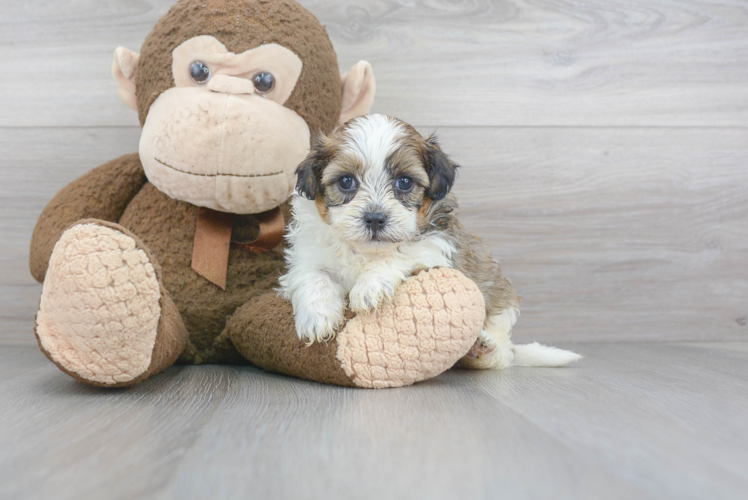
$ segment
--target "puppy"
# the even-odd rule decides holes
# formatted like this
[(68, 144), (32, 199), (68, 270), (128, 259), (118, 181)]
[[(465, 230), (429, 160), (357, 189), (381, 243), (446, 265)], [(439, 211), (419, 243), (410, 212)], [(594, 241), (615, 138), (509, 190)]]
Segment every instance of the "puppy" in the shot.
[(330, 137), (320, 135), (315, 138), (310, 154), (298, 168), (297, 194), (292, 197), (293, 220), (287, 235), (287, 273), (280, 278), (281, 294), (293, 304), (297, 332), (300, 338), (310, 343), (332, 339), (345, 319), (346, 306), (356, 313), (372, 310), (391, 298), (399, 284), (418, 271), (438, 266), (456, 268), (475, 282), (485, 297), (486, 319), (478, 340), (460, 364), (471, 369), (504, 368), (513, 365), (538, 366), (561, 366), (580, 358), (578, 354), (537, 344), (513, 345), (510, 339), (511, 331), (519, 315), (519, 297), (483, 241), (463, 228), (456, 216), (457, 202), (450, 192), (459, 167), (441, 149), (435, 137), (423, 138), (412, 126), (395, 118), (374, 114), (351, 119)]

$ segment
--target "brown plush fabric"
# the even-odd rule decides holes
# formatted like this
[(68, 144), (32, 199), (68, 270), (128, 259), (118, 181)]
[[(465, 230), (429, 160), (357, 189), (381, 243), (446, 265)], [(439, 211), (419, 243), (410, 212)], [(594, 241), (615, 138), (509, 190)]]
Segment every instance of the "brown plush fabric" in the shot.
[(30, 250), (30, 270), (33, 277), (40, 283), (44, 281), (47, 267), (54, 246), (64, 231), (77, 221), (87, 218), (93, 218), (113, 222), (118, 220), (129, 203), (147, 181), (138, 154), (128, 154), (107, 163), (87, 173), (64, 188), (50, 201), (41, 214), (33, 232)]
[(240, 353), (255, 365), (267, 370), (325, 383), (346, 386), (356, 386), (345, 373), (336, 357), (338, 348), (335, 340), (325, 343), (316, 343), (308, 346), (298, 338), (295, 328), (291, 303), (280, 298), (274, 293), (267, 293), (256, 298), (237, 310), (227, 323), (225, 334), (229, 336)]
[[(96, 169), (62, 189), (44, 210), (33, 233), (31, 267), (34, 278), (43, 281), (52, 249), (62, 233), (73, 224), (96, 218), (98, 223), (112, 222), (126, 234), (134, 235), (150, 255), (156, 256), (152, 261), (164, 286), (182, 316), (191, 343), (184, 351), (181, 362), (194, 363), (217, 362), (235, 362), (240, 358), (227, 340), (214, 342), (225, 327), (227, 317), (250, 299), (276, 287), (283, 268), (283, 245), (264, 253), (254, 254), (247, 250), (232, 245), (229, 255), (227, 287), (225, 291), (198, 275), (191, 267), (192, 248), (199, 207), (172, 199), (145, 181), (137, 155), (128, 155)], [(250, 241), (256, 237), (258, 224), (252, 215), (235, 216), (234, 225), (234, 239)], [(288, 203), (281, 206), (287, 220), (291, 217)], [(114, 203), (107, 207), (105, 195)], [(112, 186), (119, 186), (120, 191), (113, 190)]]
[(151, 363), (147, 371), (141, 378), (133, 381), (133, 385), (142, 380), (163, 371), (175, 363), (179, 357), (183, 353), (188, 342), (188, 333), (176, 306), (169, 296), (167, 291), (162, 286), (161, 311), (161, 315), (153, 353)]
[(172, 51), (184, 41), (199, 35), (213, 35), (233, 53), (240, 53), (264, 44), (276, 43), (289, 49), (301, 59), (304, 66), (294, 91), (284, 106), (297, 112), (307, 123), (312, 133), (320, 130), (328, 134), (335, 126), (340, 115), (342, 95), (337, 58), (325, 29), (311, 13), (292, 0), (248, 0), (238, 1), (216, 0), (181, 0), (159, 21), (142, 46), (140, 61), (136, 75), (137, 101), (140, 120), (143, 125), (151, 105), (160, 94), (175, 85), (172, 73)]
[[(234, 246), (230, 247), (226, 290), (222, 289), (196, 273), (191, 266), (193, 243), (199, 207), (170, 198), (150, 184), (146, 184), (126, 209), (119, 222), (138, 236), (156, 257), (162, 270), (163, 283), (181, 314), (195, 350), (187, 350), (181, 361), (190, 363), (225, 362), (236, 357), (229, 349), (214, 347), (214, 341), (225, 327), (227, 317), (250, 299), (275, 287), (284, 265), (282, 245), (262, 254), (253, 254), (247, 250)], [(252, 215), (236, 216), (234, 224), (237, 233), (250, 231), (246, 228), (258, 227)]]

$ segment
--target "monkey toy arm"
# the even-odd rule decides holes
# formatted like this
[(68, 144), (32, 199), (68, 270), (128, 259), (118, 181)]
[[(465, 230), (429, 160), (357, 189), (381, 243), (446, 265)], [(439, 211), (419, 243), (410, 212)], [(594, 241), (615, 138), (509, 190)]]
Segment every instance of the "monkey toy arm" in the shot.
[(138, 154), (134, 153), (120, 157), (96, 168), (66, 186), (48, 203), (39, 218), (33, 232), (30, 253), (30, 272), (39, 283), (44, 281), (49, 260), (55, 245), (65, 230), (81, 219), (93, 218), (113, 222), (117, 222), (129, 203), (147, 181)]

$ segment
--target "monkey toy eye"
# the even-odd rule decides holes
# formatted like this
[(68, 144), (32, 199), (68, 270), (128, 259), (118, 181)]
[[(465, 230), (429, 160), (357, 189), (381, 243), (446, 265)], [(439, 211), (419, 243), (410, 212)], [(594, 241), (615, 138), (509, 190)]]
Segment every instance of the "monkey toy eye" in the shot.
[(262, 94), (270, 92), (274, 88), (275, 82), (275, 78), (271, 73), (265, 72), (261, 72), (251, 77), (257, 92)]
[(194, 61), (190, 66), (190, 74), (193, 81), (199, 84), (205, 84), (209, 80), (211, 75), (210, 68), (204, 63), (200, 61)]
[(396, 186), (398, 190), (406, 192), (412, 189), (413, 185), (413, 182), (411, 178), (407, 177), (399, 177), (396, 182)]
[(356, 181), (353, 177), (349, 176), (345, 176), (338, 179), (338, 184), (339, 188), (343, 191), (351, 191), (355, 190), (357, 186)]

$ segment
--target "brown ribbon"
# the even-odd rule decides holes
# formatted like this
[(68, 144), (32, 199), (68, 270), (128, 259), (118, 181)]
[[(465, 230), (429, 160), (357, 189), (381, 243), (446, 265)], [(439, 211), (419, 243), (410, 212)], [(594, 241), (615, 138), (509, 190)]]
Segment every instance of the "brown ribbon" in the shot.
[(234, 214), (220, 212), (206, 208), (201, 208), (198, 216), (193, 246), (192, 267), (196, 272), (221, 288), (225, 290), (230, 246), (233, 245), (253, 253), (263, 253), (276, 247), (282, 240), (285, 227), (285, 220), (279, 207), (254, 216), (259, 224), (259, 233), (257, 238), (250, 242), (236, 242), (231, 239), (234, 218)]
[(231, 241), (231, 244), (256, 254), (266, 252), (278, 246), (282, 241), (285, 228), (285, 220), (280, 208), (276, 208), (269, 211), (254, 215), (259, 224), (259, 233), (257, 238), (250, 242), (245, 242)]

